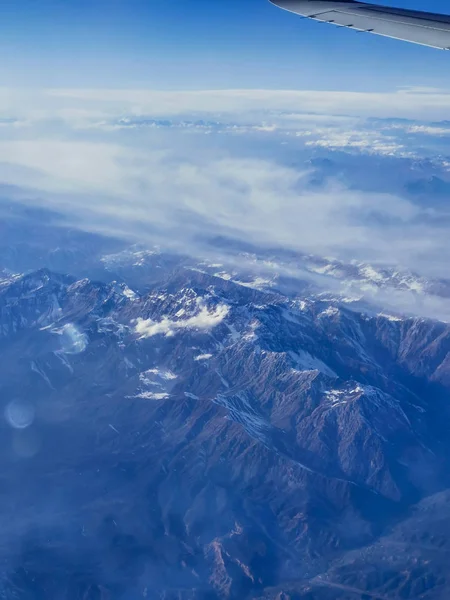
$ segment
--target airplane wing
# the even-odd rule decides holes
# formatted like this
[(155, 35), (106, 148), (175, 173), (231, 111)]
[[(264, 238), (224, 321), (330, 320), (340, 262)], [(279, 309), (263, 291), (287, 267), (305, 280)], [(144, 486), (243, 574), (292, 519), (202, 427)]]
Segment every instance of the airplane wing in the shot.
[(365, 32), (407, 41), (418, 44), (446, 50), (450, 50), (450, 15), (443, 15), (406, 9), (386, 7), (352, 0), (269, 0), (274, 4), (286, 10), (323, 23), (328, 23)]

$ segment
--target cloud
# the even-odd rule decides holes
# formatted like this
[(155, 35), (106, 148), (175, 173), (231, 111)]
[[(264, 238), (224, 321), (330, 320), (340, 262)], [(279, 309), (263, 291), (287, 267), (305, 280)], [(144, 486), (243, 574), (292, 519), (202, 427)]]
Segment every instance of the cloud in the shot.
[[(121, 146), (114, 143), (89, 142), (73, 140), (55, 140), (42, 138), (34, 140), (9, 140), (0, 142), (0, 176), (3, 182), (17, 184), (24, 183), (30, 185), (36, 185), (42, 189), (49, 191), (104, 191), (108, 189), (114, 189), (119, 193), (124, 191), (121, 186), (123, 173), (120, 173), (118, 167), (120, 162), (129, 159), (132, 154)], [(26, 169), (28, 174), (24, 180), (23, 173), (17, 171), (15, 177), (10, 170), (11, 164)]]
[(410, 118), (443, 119), (448, 116), (448, 106), (450, 95), (448, 91), (432, 89), (416, 89), (412, 88), (380, 93), (364, 92), (298, 90), (219, 90), (167, 92), (163, 91), (133, 90), (49, 90), (44, 93), (53, 101), (75, 101), (108, 107), (109, 111), (126, 106), (130, 114), (158, 114), (173, 115), (185, 113), (216, 113), (229, 112), (244, 113), (248, 112), (274, 110), (301, 112), (311, 111), (316, 113), (329, 114)]
[(450, 127), (441, 127), (434, 125), (426, 126), (428, 125), (413, 125), (405, 129), (408, 133), (412, 133), (439, 136), (450, 136)]
[[(0, 182), (16, 188), (16, 197), (28, 202), (46, 205), (65, 214), (69, 223), (81, 228), (198, 255), (218, 252), (210, 243), (217, 236), (341, 258), (400, 265), (421, 270), (426, 274), (446, 274), (449, 245), (445, 216), (432, 206), (414, 205), (402, 191), (403, 182), (433, 175), (445, 177), (450, 166), (437, 155), (435, 128), (446, 129), (430, 122), (446, 112), (450, 95), (442, 91), (404, 90), (380, 94), (317, 92), (252, 91), (158, 92), (123, 90), (51, 90), (28, 93), (0, 90), (0, 118), (28, 122), (27, 127), (3, 127), (0, 148)], [(180, 326), (167, 319), (165, 323), (149, 324), (150, 331), (173, 331)], [(392, 117), (427, 115), (428, 121), (404, 121), (380, 119), (380, 115)], [(330, 159), (331, 172), (307, 161), (316, 155)], [(415, 142), (414, 134), (420, 135), (420, 143)], [(114, 127), (119, 121), (127, 126)], [(423, 138), (430, 138), (430, 147)]]
[(197, 361), (202, 361), (211, 359), (214, 356), (211, 354), (204, 354), (196, 356), (194, 360)]
[(103, 120), (118, 119), (123, 117), (166, 116), (193, 114), (201, 115), (216, 114), (237, 114), (242, 115), (259, 112), (308, 113), (346, 117), (396, 117), (413, 119), (438, 120), (447, 119), (450, 94), (447, 90), (412, 88), (375, 93), (371, 92), (322, 91), (308, 90), (222, 90), (188, 91), (164, 91), (109, 89), (69, 89), (27, 90), (0, 88), (0, 117), (30, 122), (60, 120), (77, 127)]
[(228, 306), (224, 304), (220, 304), (211, 310), (206, 306), (199, 304), (199, 313), (186, 319), (173, 320), (168, 317), (163, 317), (162, 320), (157, 322), (150, 319), (137, 318), (135, 327), (135, 331), (141, 339), (161, 335), (168, 337), (172, 336), (181, 331), (190, 330), (205, 332), (214, 328), (222, 322), (228, 314), (229, 310)]
[[(46, 139), (0, 142), (0, 180), (4, 183), (27, 187), (23, 195), (62, 211), (80, 227), (146, 243), (158, 243), (162, 246), (190, 253), (199, 253), (205, 249), (199, 247), (209, 238), (220, 235), (265, 245), (279, 245), (319, 254), (333, 255), (343, 258), (356, 256), (362, 259), (414, 265), (430, 262), (428, 254), (433, 256), (433, 267), (446, 267), (445, 253), (448, 246), (445, 229), (437, 229), (421, 217), (424, 209), (393, 193), (379, 193), (352, 189), (337, 179), (331, 178), (322, 186), (313, 189), (307, 184), (315, 170), (306, 164), (295, 166), (283, 164), (276, 158), (280, 140), (270, 140), (270, 157), (252, 157), (253, 147), (243, 155), (235, 152), (231, 142), (195, 135), (188, 136), (160, 134), (156, 137), (153, 133), (134, 145), (117, 137), (114, 142)], [(295, 146), (288, 156), (299, 156)], [(370, 164), (364, 166), (370, 176)]]

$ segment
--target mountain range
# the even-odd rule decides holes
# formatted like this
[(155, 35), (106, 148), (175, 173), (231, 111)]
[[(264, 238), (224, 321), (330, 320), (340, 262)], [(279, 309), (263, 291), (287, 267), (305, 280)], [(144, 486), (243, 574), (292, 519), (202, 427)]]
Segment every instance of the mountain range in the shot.
[(445, 302), (449, 296), (450, 281), (433, 281), (385, 267), (268, 250), (235, 247), (232, 261), (214, 262), (126, 244), (53, 226), (44, 234), (32, 227), (24, 244), (11, 244), (19, 224), (26, 229), (27, 216), (20, 215), (3, 236), (0, 310), (1, 483), (0, 598), (32, 600), (157, 599), (173, 600), (256, 599), (286, 600), (417, 599), (448, 599), (450, 459), (450, 327), (446, 322), (381, 308), (353, 290), (366, 288), (405, 291), (419, 297), (433, 295)]

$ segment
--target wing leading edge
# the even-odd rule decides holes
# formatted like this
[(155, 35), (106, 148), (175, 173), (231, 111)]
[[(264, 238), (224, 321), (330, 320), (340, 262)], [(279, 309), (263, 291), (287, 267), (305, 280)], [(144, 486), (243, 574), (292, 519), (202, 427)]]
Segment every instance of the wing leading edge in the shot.
[(393, 8), (359, 2), (355, 0), (269, 0), (274, 4), (286, 10), (323, 23), (328, 23), (365, 32), (384, 36), (441, 49), (450, 50), (450, 15), (443, 15), (399, 8)]

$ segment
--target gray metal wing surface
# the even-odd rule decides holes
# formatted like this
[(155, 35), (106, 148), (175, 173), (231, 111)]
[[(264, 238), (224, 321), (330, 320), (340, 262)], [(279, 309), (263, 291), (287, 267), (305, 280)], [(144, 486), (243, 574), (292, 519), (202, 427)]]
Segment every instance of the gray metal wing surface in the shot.
[(360, 2), (353, 0), (269, 0), (274, 4), (286, 10), (320, 22), (333, 24), (339, 26), (428, 46), (441, 49), (450, 50), (450, 16), (400, 8), (394, 8)]

